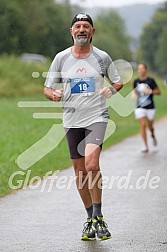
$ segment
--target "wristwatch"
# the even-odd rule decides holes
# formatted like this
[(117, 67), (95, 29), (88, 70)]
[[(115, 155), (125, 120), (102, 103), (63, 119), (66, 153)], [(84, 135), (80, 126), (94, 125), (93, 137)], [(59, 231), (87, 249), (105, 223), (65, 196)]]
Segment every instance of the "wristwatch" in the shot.
[(117, 92), (117, 90), (112, 86), (109, 87), (109, 88), (112, 93), (112, 95), (115, 95)]

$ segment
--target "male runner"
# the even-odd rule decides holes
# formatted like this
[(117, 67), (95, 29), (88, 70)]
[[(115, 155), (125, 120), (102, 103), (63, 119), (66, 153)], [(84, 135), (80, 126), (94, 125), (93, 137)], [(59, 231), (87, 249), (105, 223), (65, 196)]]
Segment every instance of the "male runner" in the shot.
[(151, 133), (151, 138), (152, 136), (154, 146), (156, 146), (157, 142), (154, 131), (153, 123), (155, 115), (155, 107), (153, 99), (153, 95), (158, 95), (160, 94), (160, 90), (157, 85), (154, 79), (149, 77), (148, 76), (148, 68), (146, 64), (139, 64), (137, 69), (139, 77), (139, 78), (134, 81), (134, 86), (135, 92), (137, 96), (137, 107), (135, 111), (135, 116), (139, 121), (141, 129), (141, 133), (144, 143), (144, 147), (141, 152), (148, 152), (148, 145), (146, 131), (146, 123), (148, 123), (148, 126)]
[[(66, 133), (70, 154), (74, 168), (77, 180), (76, 181), (77, 187), (87, 212), (88, 216), (87, 222), (85, 223), (81, 240), (95, 240), (96, 238), (102, 240), (109, 239), (111, 235), (104, 220), (101, 208), (101, 197), (102, 193), (101, 184), (102, 177), (100, 172), (99, 159), (107, 123), (108, 119), (108, 109), (106, 105), (106, 98), (109, 98), (122, 88), (120, 77), (111, 59), (108, 54), (91, 45), (92, 38), (95, 32), (93, 25), (93, 21), (89, 15), (81, 13), (75, 16), (72, 21), (70, 31), (74, 44), (73, 46), (57, 54), (51, 65), (45, 84), (44, 93), (48, 99), (58, 102), (62, 99), (63, 105), (63, 125)], [(104, 86), (104, 77), (106, 77), (111, 85), (110, 88)], [(88, 175), (89, 180), (81, 187), (81, 182), (83, 182)], [(62, 82), (62, 89), (58, 90), (57, 84)], [(95, 184), (90, 184), (95, 180)]]

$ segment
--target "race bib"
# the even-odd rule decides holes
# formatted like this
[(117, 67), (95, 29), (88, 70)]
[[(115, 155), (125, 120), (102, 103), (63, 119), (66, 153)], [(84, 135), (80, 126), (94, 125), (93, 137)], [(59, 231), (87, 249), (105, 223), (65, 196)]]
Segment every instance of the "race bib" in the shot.
[(94, 93), (95, 91), (95, 77), (87, 77), (85, 78), (77, 78), (71, 79), (69, 80), (70, 84), (71, 94), (74, 95), (90, 95)]

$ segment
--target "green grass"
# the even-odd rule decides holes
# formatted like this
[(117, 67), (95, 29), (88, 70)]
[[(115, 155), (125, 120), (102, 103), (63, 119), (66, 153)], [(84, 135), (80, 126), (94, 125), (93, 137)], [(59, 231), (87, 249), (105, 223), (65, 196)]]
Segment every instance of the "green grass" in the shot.
[[(1, 152), (0, 157), (0, 196), (10, 192), (10, 188), (8, 186), (8, 180), (11, 174), (16, 171), (20, 170), (15, 161), (19, 154), (20, 154), (37, 141), (41, 139), (48, 131), (54, 123), (53, 120), (41, 120), (33, 119), (32, 115), (35, 112), (46, 112), (44, 109), (20, 108), (17, 107), (17, 102), (25, 100), (45, 100), (45, 97), (38, 96), (33, 98), (31, 97), (10, 98), (1, 98), (1, 104), (0, 108), (1, 118), (1, 123), (0, 136), (1, 134), (0, 145)], [(37, 175), (41, 176), (41, 177), (45, 175), (47, 171), (53, 171), (62, 169), (68, 167), (71, 163), (68, 153), (65, 139), (64, 139), (56, 149), (34, 165), (30, 169), (32, 170), (31, 177)], [(24, 176), (20, 176), (20, 179), (25, 177)], [(16, 179), (13, 183), (16, 184)], [(16, 177), (19, 179), (19, 176)]]
[[(15, 161), (19, 155), (29, 147), (42, 138), (49, 130), (56, 121), (52, 119), (43, 120), (41, 119), (34, 119), (32, 116), (34, 112), (55, 112), (55, 108), (19, 108), (16, 104), (20, 101), (42, 101), (46, 100), (42, 94), (42, 85), (45, 79), (37, 80), (40, 88), (39, 91), (41, 94), (34, 95), (34, 92), (26, 96), (21, 96), (20, 89), (21, 87), (19, 77), (18, 78), (18, 84), (15, 79), (15, 86), (17, 83), (17, 89), (19, 94), (17, 97), (9, 95), (1, 96), (0, 101), (1, 126), (0, 129), (0, 147), (1, 151), (0, 156), (0, 197), (12, 192), (8, 185), (8, 182), (10, 175), (17, 171), (22, 171), (17, 165)], [(68, 167), (71, 165), (65, 137), (57, 148), (56, 148), (39, 161), (29, 168), (31, 171), (30, 179), (37, 175), (42, 177), (49, 171), (54, 171), (63, 169)], [(133, 113), (127, 117), (120, 117), (114, 110), (110, 109), (110, 113), (112, 120), (117, 124), (117, 128), (113, 135), (105, 142), (104, 149), (112, 145), (117, 143), (125, 138), (139, 132), (139, 124), (135, 121)], [(162, 95), (154, 98), (157, 105), (157, 111), (156, 120), (166, 115), (167, 101), (167, 87), (163, 85), (162, 80), (156, 76), (156, 79), (162, 91)], [(125, 85), (124, 89), (120, 92), (125, 96), (129, 93), (132, 87), (132, 83)], [(17, 185), (17, 180), (20, 179), (25, 180), (26, 170), (24, 175), (17, 175), (13, 181), (13, 185)], [(26, 81), (28, 89), (29, 90), (28, 82), (30, 84), (32, 77)], [(37, 83), (33, 83), (31, 91), (33, 91), (36, 84)], [(46, 66), (39, 71), (47, 71)], [(27, 72), (34, 71), (33, 67)], [(2, 78), (1, 83), (2, 81), (6, 78)], [(11, 85), (9, 81), (9, 86)], [(11, 82), (10, 78), (8, 77)]]
[[(14, 56), (5, 56), (5, 55), (0, 57), (0, 71), (1, 75), (0, 82), (0, 96), (4, 96), (8, 97), (22, 95), (32, 95), (39, 94), (42, 92), (42, 88), (43, 80), (42, 73), (47, 71), (50, 63), (48, 59), (48, 61), (46, 65), (45, 64), (37, 63), (29, 63), (21, 61), (22, 60), (18, 57)], [(40, 74), (39, 78), (32, 78), (32, 74), (33, 72), (37, 72)]]

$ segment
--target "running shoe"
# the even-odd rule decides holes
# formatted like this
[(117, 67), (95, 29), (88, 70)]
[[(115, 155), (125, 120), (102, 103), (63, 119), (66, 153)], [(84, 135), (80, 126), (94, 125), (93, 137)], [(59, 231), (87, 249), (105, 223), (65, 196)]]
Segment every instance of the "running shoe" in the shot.
[(97, 240), (106, 240), (111, 238), (111, 233), (109, 232), (107, 224), (105, 222), (103, 217), (95, 216), (97, 217), (93, 218), (93, 225), (96, 232)]
[(143, 153), (148, 153), (148, 149), (146, 148), (144, 148), (140, 151)]
[(92, 219), (90, 217), (89, 219), (88, 217), (87, 222), (84, 223), (84, 228), (82, 234), (81, 240), (86, 241), (92, 241), (96, 239), (96, 233), (93, 227), (92, 223)]
[(142, 153), (148, 153), (148, 151), (149, 151), (147, 146), (144, 146), (141, 150)]

